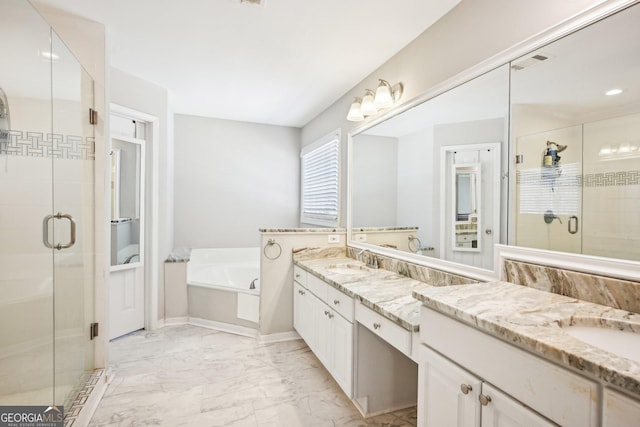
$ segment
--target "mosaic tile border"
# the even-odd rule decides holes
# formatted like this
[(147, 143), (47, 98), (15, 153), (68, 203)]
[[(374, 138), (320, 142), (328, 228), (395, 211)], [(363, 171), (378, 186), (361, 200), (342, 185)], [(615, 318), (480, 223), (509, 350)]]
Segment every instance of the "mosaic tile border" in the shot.
[[(640, 170), (630, 170), (628, 171), (621, 171), (597, 173), (593, 173), (582, 175), (577, 175), (576, 186), (592, 187), (624, 186), (629, 185), (640, 185)], [(521, 174), (518, 170), (516, 177), (516, 183), (521, 184)]]
[(81, 377), (75, 390), (75, 393), (70, 393), (71, 398), (65, 402), (64, 427), (72, 427), (76, 422), (79, 415), (94, 389), (104, 374), (106, 369), (97, 369), (88, 373), (87, 373)]
[(79, 160), (95, 160), (95, 138), (69, 135), (53, 134), (46, 134), (42, 132), (21, 131), (10, 130), (7, 141), (3, 141), (0, 147), (0, 154), (19, 156), (62, 159)]

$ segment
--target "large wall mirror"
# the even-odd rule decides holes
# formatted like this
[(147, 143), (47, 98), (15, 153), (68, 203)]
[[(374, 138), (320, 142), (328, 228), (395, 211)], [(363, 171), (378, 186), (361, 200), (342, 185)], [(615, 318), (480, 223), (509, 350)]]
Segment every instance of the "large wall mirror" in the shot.
[(144, 158), (145, 140), (124, 136), (113, 137), (111, 142), (110, 189), (111, 221), (111, 266), (131, 267), (140, 265), (142, 259), (143, 225), (144, 193)]
[(514, 155), (515, 179), (511, 192), (514, 196), (511, 206), (512, 223), (509, 244), (527, 247), (640, 261), (640, 91), (640, 5), (636, 5), (515, 60), (511, 63), (511, 142)]
[[(640, 224), (637, 213), (640, 206), (640, 25), (640, 4), (628, 8), (541, 47), (539, 42), (529, 54), (511, 61), (374, 125), (366, 125), (350, 133), (349, 191), (350, 243), (362, 247), (359, 231), (368, 227), (389, 228), (416, 227), (415, 236), (421, 244), (396, 245), (395, 255), (433, 265), (451, 265), (428, 259), (442, 260), (488, 271), (493, 269), (494, 244), (505, 244), (629, 260), (640, 260)], [(611, 89), (622, 90), (616, 95), (605, 95)], [(391, 251), (383, 241), (381, 251)]]
[[(389, 228), (416, 227), (415, 236), (420, 244), (408, 239), (396, 248), (422, 256), (442, 259), (490, 270), (493, 264), (493, 247), (495, 243), (504, 243), (501, 239), (501, 230), (507, 226), (500, 223), (501, 209), (500, 200), (506, 200), (507, 182), (502, 179), (502, 158), (506, 158), (507, 148), (509, 102), (509, 67), (504, 65), (363, 131), (351, 136), (351, 155), (350, 183), (351, 189), (351, 224), (353, 229), (376, 227)], [(392, 246), (381, 241), (382, 246)], [(474, 212), (461, 212), (470, 209)]]

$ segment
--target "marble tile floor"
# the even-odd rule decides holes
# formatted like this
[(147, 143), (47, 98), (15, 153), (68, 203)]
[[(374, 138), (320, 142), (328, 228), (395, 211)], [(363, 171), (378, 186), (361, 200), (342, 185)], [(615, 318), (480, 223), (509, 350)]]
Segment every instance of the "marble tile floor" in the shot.
[(90, 426), (138, 426), (145, 425), (206, 427), (211, 426), (273, 427), (342, 426), (346, 427), (367, 426), (403, 427), (416, 425), (416, 407), (382, 415), (364, 420), (330, 375), (302, 340), (260, 345), (255, 339), (238, 336), (194, 326), (168, 326), (153, 332), (141, 331), (114, 341), (110, 345), (110, 361), (115, 375), (93, 417)]

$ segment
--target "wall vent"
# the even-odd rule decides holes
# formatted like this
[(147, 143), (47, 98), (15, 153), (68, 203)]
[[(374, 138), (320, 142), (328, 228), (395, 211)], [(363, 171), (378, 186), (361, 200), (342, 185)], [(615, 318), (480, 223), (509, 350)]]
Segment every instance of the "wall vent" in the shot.
[(541, 62), (549, 60), (551, 57), (550, 55), (539, 52), (533, 53), (522, 58), (512, 62), (511, 68), (515, 71), (519, 71), (530, 67), (540, 63)]

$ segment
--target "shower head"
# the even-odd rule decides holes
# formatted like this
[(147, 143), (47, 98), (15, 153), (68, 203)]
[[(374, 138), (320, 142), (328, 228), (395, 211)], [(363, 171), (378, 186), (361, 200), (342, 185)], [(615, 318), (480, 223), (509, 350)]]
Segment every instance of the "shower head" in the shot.
[(568, 146), (566, 145), (561, 145), (553, 141), (547, 141), (546, 144), (548, 148), (552, 148), (552, 146), (555, 148), (556, 152), (560, 153), (561, 152), (565, 150)]

